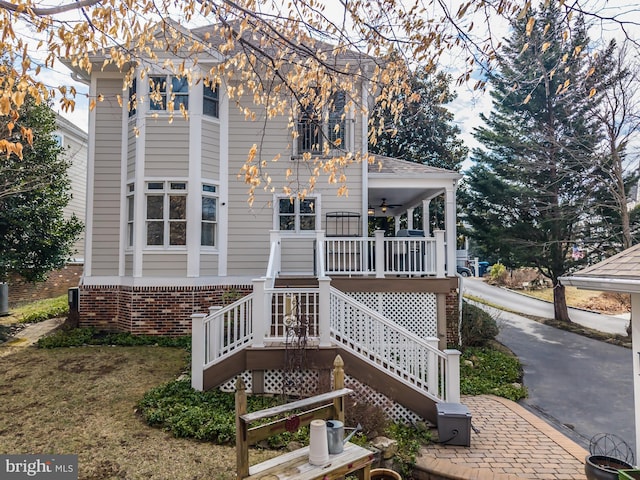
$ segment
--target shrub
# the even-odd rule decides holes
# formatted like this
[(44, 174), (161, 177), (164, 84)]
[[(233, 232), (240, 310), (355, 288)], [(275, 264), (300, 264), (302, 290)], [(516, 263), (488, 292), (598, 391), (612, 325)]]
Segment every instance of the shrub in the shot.
[(472, 347), (485, 346), (496, 337), (499, 332), (495, 319), (491, 315), (480, 308), (464, 301), (462, 311), (461, 337), (462, 343), (462, 347)]
[(90, 327), (65, 330), (59, 330), (48, 336), (42, 338), (38, 340), (37, 346), (41, 348), (56, 348), (89, 345), (143, 346), (151, 346), (155, 345), (165, 347), (175, 347), (190, 350), (191, 344), (191, 336), (172, 337), (143, 335), (136, 335), (126, 332), (99, 332)]
[(507, 272), (506, 267), (502, 264), (498, 262), (493, 265), (490, 272), (489, 276), (491, 281), (496, 283), (501, 284), (505, 282), (507, 276)]
[(415, 426), (392, 423), (386, 431), (389, 436), (397, 441), (398, 450), (395, 459), (400, 474), (405, 478), (413, 478), (413, 469), (415, 465), (417, 455), (422, 445), (430, 443), (432, 439), (431, 432), (423, 428), (416, 428)]
[(466, 348), (463, 353), (460, 367), (461, 385), (461, 393), (467, 395), (493, 394), (516, 401), (527, 396), (526, 388), (521, 385), (522, 373), (522, 368), (518, 359), (512, 355), (495, 349), (485, 348)]
[(357, 400), (352, 397), (347, 397), (346, 402), (346, 414), (345, 423), (350, 426), (361, 425), (363, 435), (368, 438), (373, 438), (383, 434), (389, 425), (389, 422), (383, 409), (379, 406)]

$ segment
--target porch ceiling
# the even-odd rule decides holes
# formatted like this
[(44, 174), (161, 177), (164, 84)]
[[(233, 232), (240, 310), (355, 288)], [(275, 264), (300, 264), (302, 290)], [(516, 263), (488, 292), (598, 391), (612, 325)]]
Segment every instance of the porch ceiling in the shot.
[(380, 214), (380, 207), (384, 199), (387, 205), (396, 205), (387, 210), (387, 215), (395, 215), (403, 213), (409, 208), (420, 206), (423, 200), (432, 199), (445, 192), (446, 188), (455, 188), (456, 184), (463, 177), (460, 173), (404, 160), (376, 155), (374, 164), (368, 166), (368, 204), (376, 209), (376, 214)]

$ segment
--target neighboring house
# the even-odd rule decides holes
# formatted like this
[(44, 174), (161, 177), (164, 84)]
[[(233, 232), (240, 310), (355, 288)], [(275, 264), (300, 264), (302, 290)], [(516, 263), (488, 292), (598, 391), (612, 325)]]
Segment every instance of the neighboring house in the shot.
[[(433, 400), (459, 401), (458, 352), (446, 351), (447, 345), (458, 345), (461, 292), (456, 270), (456, 190), (460, 173), (379, 156), (374, 164), (355, 163), (347, 167), (349, 197), (338, 197), (334, 186), (321, 182), (303, 199), (258, 190), (252, 207), (247, 204), (247, 185), (237, 177), (252, 145), (260, 144), (263, 159), (285, 152), (269, 173), (284, 178), (286, 169), (303, 168), (301, 154), (320, 155), (318, 145), (333, 138), (320, 136), (301, 111), (296, 142), (292, 142), (286, 116), (250, 121), (226, 94), (227, 84), (209, 88), (200, 81), (191, 85), (158, 67), (144, 78), (139, 70), (129, 94), (136, 107), (130, 111), (122, 100), (124, 73), (95, 67), (91, 75), (76, 71), (90, 86), (90, 96), (103, 98), (90, 113), (85, 268), (80, 290), (80, 325), (158, 335), (194, 334), (194, 387), (212, 388), (243, 371), (277, 369), (291, 337), (304, 338), (304, 346), (315, 347), (305, 361), (330, 368), (337, 348), (346, 359), (347, 371), (374, 388), (395, 390), (393, 397), (405, 396), (405, 405), (423, 417), (434, 417)], [(332, 122), (344, 122), (339, 143), (349, 150), (367, 151), (367, 117), (354, 109), (346, 113), (346, 120), (329, 115), (323, 131), (335, 132)], [(367, 237), (369, 216), (399, 216), (408, 213), (408, 230), (423, 228), (426, 237), (383, 237), (383, 232)], [(413, 208), (426, 208), (435, 197), (443, 197), (446, 230), (431, 232), (428, 225), (412, 225)], [(168, 123), (167, 103), (188, 108), (188, 122), (179, 115)], [(253, 376), (253, 390), (269, 391), (269, 379)], [(209, 64), (224, 60), (219, 55), (198, 62), (206, 72)], [(192, 35), (205, 36), (207, 27), (191, 30)], [(357, 97), (366, 99), (366, 90), (360, 85)], [(381, 369), (396, 380), (375, 373)], [(150, 99), (150, 89), (161, 94)], [(92, 61), (102, 65), (99, 55)]]
[[(56, 118), (57, 127), (53, 134), (64, 151), (65, 157), (70, 164), (68, 171), (71, 184), (71, 198), (64, 210), (65, 218), (69, 218), (73, 215), (85, 222), (86, 202), (87, 168), (87, 154), (88, 140), (87, 133), (65, 118), (57, 113)], [(84, 263), (85, 236), (84, 231), (74, 244), (74, 250), (70, 262), (80, 264)]]

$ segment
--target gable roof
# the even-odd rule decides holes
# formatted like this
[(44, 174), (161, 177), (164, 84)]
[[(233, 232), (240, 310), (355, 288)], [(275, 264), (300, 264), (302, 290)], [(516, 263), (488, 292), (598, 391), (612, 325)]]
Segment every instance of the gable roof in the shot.
[(627, 249), (611, 257), (568, 276), (559, 278), (564, 285), (575, 286), (579, 288), (630, 293), (640, 293), (640, 243)]

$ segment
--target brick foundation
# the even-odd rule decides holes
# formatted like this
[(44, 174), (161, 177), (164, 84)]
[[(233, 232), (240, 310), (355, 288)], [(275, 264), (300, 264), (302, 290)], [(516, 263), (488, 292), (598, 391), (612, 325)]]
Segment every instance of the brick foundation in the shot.
[(59, 270), (52, 271), (44, 282), (32, 283), (26, 281), (17, 276), (10, 276), (9, 281), (9, 306), (13, 308), (21, 304), (38, 300), (57, 297), (62, 295), (67, 294), (69, 288), (77, 287), (80, 281), (83, 271), (83, 264), (70, 264)]
[(99, 330), (129, 332), (135, 334), (141, 334), (175, 336), (191, 334), (191, 314), (196, 313), (208, 313), (209, 306), (226, 305), (252, 292), (252, 285), (231, 285), (225, 286), (173, 287), (84, 286), (80, 286), (80, 313), (79, 326), (84, 327), (92, 326)]

